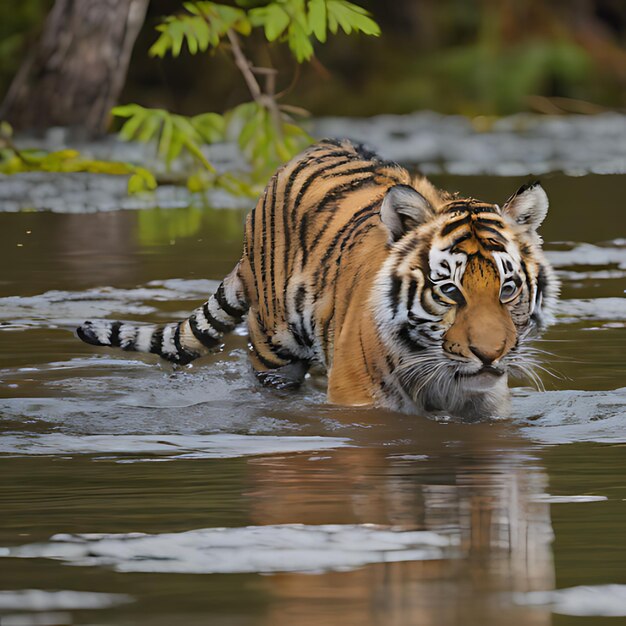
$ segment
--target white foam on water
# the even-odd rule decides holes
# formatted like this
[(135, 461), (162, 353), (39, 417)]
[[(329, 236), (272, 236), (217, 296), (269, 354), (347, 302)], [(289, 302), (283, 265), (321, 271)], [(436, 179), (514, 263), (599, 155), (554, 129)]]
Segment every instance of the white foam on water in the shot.
[(582, 299), (575, 299), (561, 300), (558, 306), (557, 313), (557, 319), (559, 323), (572, 323), (587, 320), (611, 320), (614, 322), (618, 320), (626, 320), (626, 297), (622, 298), (618, 297), (606, 297), (604, 298)]
[(111, 435), (69, 435), (57, 433), (31, 435), (3, 435), (0, 439), (0, 453), (12, 455), (63, 455), (82, 454), (145, 455), (161, 455), (160, 460), (171, 460), (185, 458), (233, 458), (252, 455), (304, 452), (323, 450), (347, 446), (349, 440), (345, 438), (314, 436), (305, 437), (297, 436), (261, 436), (226, 434), (204, 435)]
[(619, 269), (626, 270), (626, 246), (620, 246), (618, 240), (614, 240), (612, 246), (600, 246), (588, 243), (580, 243), (569, 250), (550, 250), (546, 251), (546, 256), (553, 266), (557, 268), (565, 267), (588, 266), (609, 266), (616, 265)]
[(522, 432), (534, 441), (551, 444), (590, 441), (606, 443), (619, 443), (626, 442), (626, 387), (605, 391), (590, 391), (568, 390), (537, 392), (525, 389), (514, 389), (513, 420), (521, 424)]
[(606, 501), (609, 499), (605, 496), (585, 495), (562, 495), (538, 494), (530, 498), (534, 502), (547, 503), (551, 504), (572, 503), (582, 503)]
[(85, 566), (109, 566), (120, 572), (181, 573), (192, 574), (231, 573), (321, 572), (330, 570), (341, 571), (355, 569), (372, 563), (428, 560), (455, 557), (458, 540), (455, 536), (431, 531), (418, 531), (364, 524), (356, 525), (317, 525), (286, 524), (278, 525), (199, 529), (178, 533), (151, 535), (142, 533), (108, 534), (55, 535), (47, 542), (3, 549), (0, 556), (31, 558), (48, 558)]
[(76, 610), (91, 609), (101, 609), (132, 602), (132, 598), (124, 594), (115, 594), (95, 592), (60, 590), (23, 589), (12, 591), (0, 591), (0, 610), (5, 611), (11, 610), (22, 611)]
[(558, 276), (563, 280), (572, 281), (599, 280), (617, 280), (626, 277), (626, 269), (622, 270), (608, 269), (601, 269), (599, 270), (580, 271), (560, 270), (557, 271)]
[(208, 280), (173, 280), (151, 281), (147, 285), (129, 289), (121, 289), (110, 287), (100, 287), (77, 292), (55, 290), (32, 296), (11, 296), (0, 298), (0, 330), (19, 330), (37, 327), (53, 328), (58, 327), (74, 327), (88, 319), (103, 318), (126, 315), (131, 317), (154, 314), (158, 310), (145, 302), (164, 302), (180, 300), (193, 300), (194, 304), (190, 305), (189, 312), (198, 304), (217, 289), (219, 282)]
[(620, 584), (606, 584), (608, 585), (580, 586), (550, 591), (534, 591), (523, 593), (513, 593), (513, 601), (517, 604), (527, 606), (548, 607), (555, 613), (574, 616), (588, 616), (619, 617), (626, 616), (626, 585)]

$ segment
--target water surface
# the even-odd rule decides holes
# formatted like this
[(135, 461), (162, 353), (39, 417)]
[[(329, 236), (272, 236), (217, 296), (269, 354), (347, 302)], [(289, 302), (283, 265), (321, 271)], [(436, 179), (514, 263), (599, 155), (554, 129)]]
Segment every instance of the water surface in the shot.
[[(341, 623), (345, 625), (594, 625), (626, 617), (626, 482), (626, 299), (626, 228), (622, 211), (624, 176), (545, 177), (544, 182), (553, 206), (542, 232), (564, 285), (558, 322), (537, 345), (547, 351), (542, 393), (516, 380), (511, 419), (465, 424), (371, 410), (336, 408), (324, 403), (323, 380), (315, 376), (297, 393), (281, 394), (257, 388), (248, 369), (244, 329), (229, 337), (223, 352), (176, 371), (151, 357), (96, 349), (78, 342), (71, 330), (89, 316), (164, 322), (184, 315), (211, 292), (239, 258), (244, 212), (195, 207), (86, 214), (0, 213), (0, 611), (3, 624), (161, 624), (276, 625)], [(433, 177), (437, 184), (502, 203), (522, 179), (445, 176)]]

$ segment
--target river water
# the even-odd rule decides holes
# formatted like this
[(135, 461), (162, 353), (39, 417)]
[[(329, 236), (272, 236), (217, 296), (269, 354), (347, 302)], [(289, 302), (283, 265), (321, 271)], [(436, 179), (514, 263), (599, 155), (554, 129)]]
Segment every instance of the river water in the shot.
[[(240, 254), (244, 211), (194, 207), (68, 214), (45, 212), (0, 213), (0, 616), (1, 624), (189, 624), (279, 626), (318, 624), (416, 626), (589, 625), (621, 622), (626, 616), (626, 241), (623, 175), (556, 176), (543, 177), (552, 207), (542, 232), (564, 287), (558, 322), (537, 345), (545, 351), (544, 393), (514, 380), (513, 416), (469, 425), (373, 410), (337, 408), (324, 403), (323, 379), (311, 378), (298, 393), (283, 394), (257, 388), (247, 367), (245, 331), (229, 337), (223, 352), (176, 372), (151, 357), (97, 349), (78, 342), (71, 332), (78, 322), (95, 316), (158, 322), (179, 318), (196, 306), (232, 267)], [(441, 175), (432, 177), (436, 184), (500, 203), (522, 183), (519, 178)]]

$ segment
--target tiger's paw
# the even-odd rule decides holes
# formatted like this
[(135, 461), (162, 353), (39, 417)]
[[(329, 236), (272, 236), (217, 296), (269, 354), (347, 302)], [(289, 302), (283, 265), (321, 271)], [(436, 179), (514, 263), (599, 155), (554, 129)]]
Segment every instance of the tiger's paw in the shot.
[(304, 379), (308, 366), (304, 363), (299, 361), (274, 369), (255, 372), (257, 379), (264, 387), (280, 390), (294, 390), (300, 387)]

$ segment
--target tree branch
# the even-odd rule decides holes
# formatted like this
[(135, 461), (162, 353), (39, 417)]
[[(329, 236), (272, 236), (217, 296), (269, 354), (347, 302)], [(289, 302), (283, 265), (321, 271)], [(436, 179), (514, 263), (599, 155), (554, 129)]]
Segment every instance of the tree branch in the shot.
[[(281, 119), (281, 113), (276, 101), (275, 92), (275, 81), (276, 71), (271, 68), (254, 68), (243, 52), (238, 35), (232, 29), (228, 29), (227, 35), (231, 45), (234, 58), (236, 65), (241, 72), (245, 80), (251, 94), (255, 102), (264, 107), (269, 111), (277, 137), (282, 140), (283, 137)], [(267, 90), (263, 92), (255, 76), (255, 73), (265, 74)]]
[(239, 38), (233, 30), (229, 28), (227, 35), (231, 45), (235, 62), (238, 68), (242, 74), (246, 82), (250, 92), (253, 98), (257, 103), (262, 104), (262, 91), (251, 69), (251, 64), (245, 56), (242, 50)]

